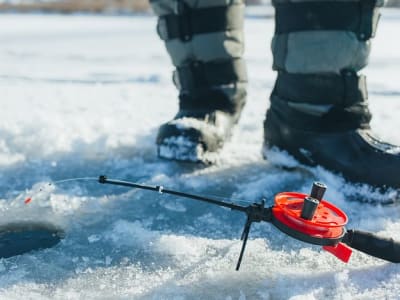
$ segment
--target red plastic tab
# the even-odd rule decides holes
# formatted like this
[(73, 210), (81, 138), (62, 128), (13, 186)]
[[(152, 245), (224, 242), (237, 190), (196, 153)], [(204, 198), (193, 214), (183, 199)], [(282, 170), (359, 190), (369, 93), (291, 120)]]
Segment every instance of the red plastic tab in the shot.
[(323, 246), (323, 249), (328, 252), (329, 252), (335, 256), (339, 259), (346, 263), (348, 263), (349, 260), (352, 254), (352, 249), (348, 246), (342, 243), (339, 243), (335, 246)]

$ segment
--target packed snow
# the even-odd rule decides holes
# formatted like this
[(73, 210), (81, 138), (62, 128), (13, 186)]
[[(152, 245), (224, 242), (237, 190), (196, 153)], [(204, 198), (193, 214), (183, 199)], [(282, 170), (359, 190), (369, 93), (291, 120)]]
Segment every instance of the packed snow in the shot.
[[(380, 192), (369, 187), (349, 184), (340, 177), (319, 168), (285, 171), (262, 159), (263, 121), (275, 75), (271, 68), (272, 61), (269, 46), (273, 31), (273, 19), (249, 14), (246, 20), (246, 55), (250, 78), (248, 103), (231, 141), (224, 147), (215, 166), (199, 166), (158, 159), (154, 142), (158, 126), (172, 117), (177, 109), (177, 92), (171, 82), (172, 67), (162, 44), (155, 33), (156, 18), (152, 16), (31, 15), (3, 14), (0, 18), (0, 94), (2, 106), (0, 112), (0, 223), (40, 220), (60, 226), (66, 231), (66, 238), (54, 248), (0, 260), (0, 299), (335, 299), (400, 299), (400, 267), (355, 251), (349, 263), (345, 264), (321, 249), (287, 237), (269, 224), (256, 224), (253, 228), (240, 272), (234, 270), (241, 245), (239, 238), (246, 217), (241, 213), (167, 195), (118, 187), (99, 185), (94, 179), (100, 175), (203, 194), (228, 198), (243, 204), (266, 199), (271, 206), (275, 194), (282, 191), (308, 192), (313, 181), (324, 181), (329, 187), (326, 198), (346, 211), (350, 219), (348, 227), (371, 231), (400, 240), (399, 204), (381, 205), (375, 203), (400, 200), (397, 191)], [(400, 144), (400, 90), (397, 82), (400, 69), (400, 45), (398, 37), (400, 11), (384, 10), (368, 69), (370, 104), (374, 117), (372, 124), (376, 133), (389, 142)], [(296, 163), (278, 152), (271, 160)], [(33, 199), (28, 205), (23, 202), (28, 197)]]

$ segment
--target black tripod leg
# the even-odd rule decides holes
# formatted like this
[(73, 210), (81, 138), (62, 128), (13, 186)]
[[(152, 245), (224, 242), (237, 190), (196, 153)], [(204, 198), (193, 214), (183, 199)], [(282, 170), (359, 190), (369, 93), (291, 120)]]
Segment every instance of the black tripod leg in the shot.
[(238, 271), (240, 267), (243, 256), (246, 246), (250, 230), (252, 222), (251, 222), (249, 218), (248, 218), (245, 225), (241, 238), (242, 242), (243, 241), (241, 250), (237, 264), (236, 269), (236, 271)]

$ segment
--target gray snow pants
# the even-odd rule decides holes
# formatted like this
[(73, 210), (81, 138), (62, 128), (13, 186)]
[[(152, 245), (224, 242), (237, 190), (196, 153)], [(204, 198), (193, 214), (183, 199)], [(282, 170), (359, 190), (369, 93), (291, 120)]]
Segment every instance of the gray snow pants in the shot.
[[(357, 75), (357, 85), (364, 85), (365, 81), (356, 73), (367, 65), (370, 49), (370, 39), (374, 36), (377, 23), (379, 17), (378, 8), (384, 4), (384, 0), (272, 0), (276, 12), (275, 33), (272, 41), (273, 69), (290, 75), (322, 75), (337, 76), (342, 76), (344, 70), (349, 70)], [(244, 11), (244, 0), (151, 0), (153, 10), (159, 17), (157, 28), (159, 36), (164, 40), (174, 66), (178, 68), (196, 61), (204, 63), (231, 61), (240, 61), (236, 69), (236, 82), (246, 82), (245, 66), (241, 60), (244, 49), (243, 17)], [(304, 99), (303, 103), (294, 100), (293, 105), (302, 109), (320, 104), (315, 101)], [(176, 84), (180, 89), (179, 80), (175, 80)], [(221, 22), (215, 21), (225, 19)], [(186, 19), (191, 18), (192, 22)]]

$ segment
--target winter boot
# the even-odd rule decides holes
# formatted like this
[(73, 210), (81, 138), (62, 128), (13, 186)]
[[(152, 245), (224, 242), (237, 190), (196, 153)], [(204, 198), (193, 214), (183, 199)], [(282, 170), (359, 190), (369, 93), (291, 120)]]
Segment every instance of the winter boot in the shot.
[(264, 123), (265, 135), (264, 155), (268, 156), (271, 150), (275, 148), (286, 151), (302, 163), (308, 165), (320, 165), (337, 173), (341, 173), (345, 178), (353, 182), (366, 183), (376, 186), (400, 187), (400, 148), (380, 141), (372, 135), (369, 124), (371, 117), (367, 104), (365, 77), (357, 74), (367, 63), (370, 50), (370, 40), (374, 35), (379, 15), (378, 8), (384, 1), (373, 0), (323, 1), (300, 1), (274, 0), (276, 15), (276, 26), (272, 46), (274, 61), (274, 69), (278, 71), (276, 83), (271, 96), (271, 104)]
[(232, 132), (233, 126), (237, 123), (245, 101), (247, 76), (245, 63), (242, 58), (244, 48), (243, 25), (243, 17), (244, 7), (243, 0), (160, 0), (151, 2), (153, 9), (158, 16), (157, 30), (160, 37), (164, 41), (169, 54), (176, 69), (173, 75), (174, 83), (179, 91), (179, 110), (172, 121), (167, 122), (160, 127), (157, 138), (158, 152), (160, 157), (177, 160), (209, 163), (214, 161), (216, 155)]

